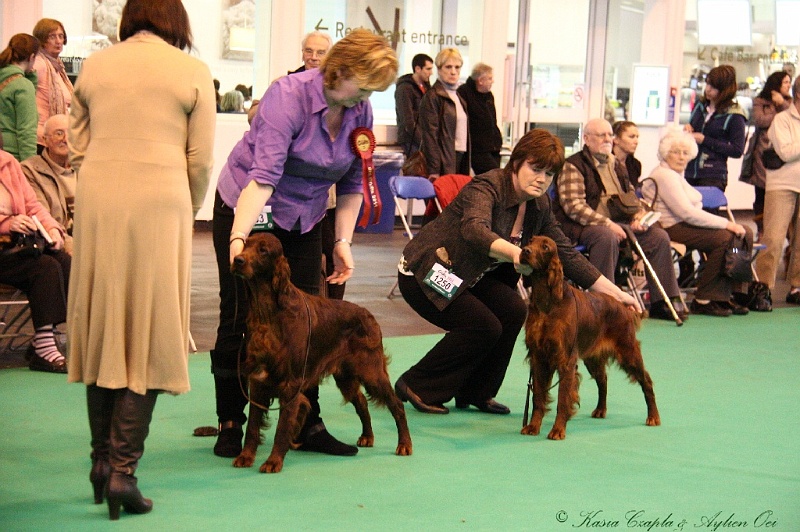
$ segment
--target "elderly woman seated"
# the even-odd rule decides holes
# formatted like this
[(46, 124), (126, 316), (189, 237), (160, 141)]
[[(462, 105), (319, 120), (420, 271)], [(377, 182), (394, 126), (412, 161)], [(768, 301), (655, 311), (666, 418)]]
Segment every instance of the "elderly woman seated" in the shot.
[[(18, 162), (8, 152), (0, 151), (0, 283), (9, 284), (25, 292), (29, 301), (31, 315), (35, 331), (33, 342), (29, 352), (31, 370), (59, 373), (66, 373), (65, 358), (56, 345), (53, 326), (66, 321), (66, 298), (71, 259), (63, 250), (65, 232), (63, 227), (55, 221), (44, 206), (38, 201), (35, 193), (23, 173)], [(54, 242), (44, 254), (37, 250), (18, 251), (14, 244), (14, 235), (32, 235), (38, 232), (37, 219)]]
[(715, 316), (729, 316), (733, 314), (747, 314), (748, 309), (732, 301), (733, 281), (724, 274), (725, 251), (733, 235), (744, 236), (751, 245), (753, 237), (751, 229), (703, 210), (701, 194), (684, 180), (684, 172), (689, 162), (697, 156), (698, 147), (692, 135), (681, 130), (671, 129), (661, 139), (658, 150), (658, 157), (661, 162), (642, 183), (643, 198), (661, 213), (660, 222), (669, 235), (671, 240), (686, 245), (687, 249), (702, 251), (706, 257), (705, 264), (700, 274), (694, 300), (690, 307), (691, 313)]

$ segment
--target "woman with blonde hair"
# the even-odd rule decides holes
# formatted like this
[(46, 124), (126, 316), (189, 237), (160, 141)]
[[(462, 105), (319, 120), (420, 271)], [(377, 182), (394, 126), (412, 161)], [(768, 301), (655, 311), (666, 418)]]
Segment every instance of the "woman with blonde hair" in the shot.
[[(280, 240), (291, 269), (292, 282), (306, 293), (319, 294), (322, 250), (321, 222), (326, 213), (329, 189), (335, 184), (337, 197), (333, 259), (335, 271), (326, 280), (338, 285), (348, 280), (355, 269), (350, 246), (363, 196), (361, 159), (353, 152), (356, 130), (373, 127), (373, 114), (368, 98), (373, 91), (383, 91), (395, 81), (398, 65), (397, 58), (386, 40), (366, 30), (355, 30), (336, 43), (326, 55), (320, 67), (280, 78), (271, 85), (261, 99), (250, 129), (233, 149), (220, 174), (214, 206), (213, 233), (220, 283), (220, 320), (215, 348), (210, 352), (215, 383), (219, 434), (213, 453), (225, 457), (234, 457), (241, 453), (246, 400), (241, 391), (237, 369), (246, 326), (247, 300), (243, 287), (230, 272), (230, 261), (242, 251), (246, 239), (252, 231), (270, 231)], [(354, 455), (358, 448), (339, 441), (329, 434), (320, 416), (318, 387), (304, 392), (312, 405), (296, 442), (298, 449), (336, 455)], [(260, 217), (269, 223), (255, 224)]]
[(425, 155), (429, 179), (433, 181), (441, 175), (450, 174), (459, 174), (470, 175), (470, 142), (466, 101), (457, 92), (463, 60), (459, 51), (454, 48), (445, 48), (437, 54), (434, 63), (437, 68), (438, 79), (426, 93), (420, 104), (418, 121), (422, 136), (421, 152)]
[(33, 36), (39, 40), (41, 47), (37, 53), (33, 67), (38, 77), (36, 100), (39, 117), (38, 118), (37, 135), (38, 153), (42, 152), (45, 146), (44, 137), (44, 124), (49, 117), (56, 114), (68, 114), (73, 92), (73, 86), (66, 73), (65, 66), (59, 57), (67, 43), (67, 37), (63, 24), (56, 19), (44, 18), (37, 22), (33, 30)]
[(11, 38), (7, 47), (0, 54), (0, 129), (2, 133), (2, 147), (20, 162), (36, 154), (37, 125), (38, 117), (36, 103), (36, 91), (37, 77), (33, 69), (34, 60), (40, 44), (33, 36), (26, 34), (16, 34)]

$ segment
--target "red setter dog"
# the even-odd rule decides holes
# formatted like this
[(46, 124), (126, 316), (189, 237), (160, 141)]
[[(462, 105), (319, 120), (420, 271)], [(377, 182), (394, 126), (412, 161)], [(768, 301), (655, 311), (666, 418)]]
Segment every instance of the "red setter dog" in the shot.
[(532, 284), (526, 328), (526, 342), (532, 379), (533, 413), (529, 424), (523, 427), (522, 434), (538, 435), (550, 398), (548, 393), (555, 370), (559, 373), (557, 413), (553, 427), (548, 435), (549, 440), (565, 439), (566, 424), (575, 412), (579, 399), (578, 391), (580, 380), (577, 370), (578, 358), (582, 359), (598, 387), (598, 403), (592, 414), (593, 418), (605, 418), (607, 389), (606, 364), (613, 359), (628, 375), (631, 381), (637, 381), (643, 390), (648, 410), (646, 426), (658, 426), (660, 422), (651, 377), (645, 369), (636, 332), (640, 323), (640, 316), (613, 298), (604, 294), (582, 291), (564, 282), (563, 271), (555, 243), (551, 238), (537, 236), (521, 251), (520, 262), (531, 266), (533, 270), (530, 279)]
[(243, 278), (251, 293), (247, 322), (249, 337), (245, 371), (249, 378), (251, 400), (249, 418), (243, 451), (233, 462), (234, 467), (249, 467), (253, 465), (257, 448), (261, 441), (261, 429), (266, 426), (267, 411), (262, 408), (277, 398), (281, 407), (271, 454), (259, 470), (274, 473), (281, 471), (286, 453), (297, 436), (310, 408), (309, 402), (301, 392), (320, 383), (327, 375), (332, 375), (344, 398), (353, 404), (362, 424), (362, 433), (357, 442), (358, 447), (372, 447), (374, 440), (367, 400), (361, 390), (363, 385), (372, 402), (389, 408), (395, 420), (399, 438), (396, 455), (412, 455), (412, 444), (402, 403), (395, 393), (389, 380), (380, 327), (370, 312), (350, 302), (328, 299), (303, 293), (291, 283), (289, 266), (279, 240), (273, 234), (261, 233), (249, 237), (241, 254), (234, 258), (231, 270), (234, 274)]

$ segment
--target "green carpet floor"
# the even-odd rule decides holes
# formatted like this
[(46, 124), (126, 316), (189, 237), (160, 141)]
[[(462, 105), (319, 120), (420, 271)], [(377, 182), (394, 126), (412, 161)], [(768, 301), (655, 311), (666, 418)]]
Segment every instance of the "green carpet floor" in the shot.
[[(109, 523), (105, 506), (91, 504), (89, 441), (83, 385), (67, 385), (64, 377), (21, 369), (0, 370), (0, 402), (4, 411), (0, 436), (0, 530), (522, 530), (565, 531), (579, 529), (709, 530), (752, 529), (800, 531), (800, 418), (794, 408), (800, 404), (799, 309), (779, 309), (772, 313), (722, 319), (694, 316), (680, 329), (667, 322), (645, 321), (640, 333), (646, 365), (654, 381), (663, 426), (645, 427), (646, 408), (639, 386), (629, 384), (619, 369), (609, 371), (609, 415), (604, 421), (590, 418), (597, 390), (584, 368), (581, 411), (569, 422), (566, 441), (519, 435), (528, 373), (521, 341), (497, 399), (513, 408), (510, 417), (455, 410), (446, 416), (425, 415), (406, 407), (415, 450), (412, 457), (395, 457), (396, 433), (389, 411), (373, 408), (376, 447), (361, 450), (356, 457), (341, 458), (289, 451), (283, 472), (273, 476), (231, 467), (231, 461), (212, 455), (213, 438), (192, 437), (195, 426), (215, 424), (214, 395), (208, 354), (191, 355), (192, 392), (179, 397), (160, 396), (139, 474), (141, 491), (154, 500), (155, 510), (147, 516), (122, 515), (120, 522)], [(351, 406), (343, 405), (333, 382), (322, 385), (322, 412), (332, 434), (354, 443), (360, 428)], [(385, 339), (393, 380), (417, 359), (438, 339), (437, 335)], [(260, 447), (257, 465), (267, 458), (269, 446)], [(546, 416), (542, 433), (547, 434), (555, 413)]]

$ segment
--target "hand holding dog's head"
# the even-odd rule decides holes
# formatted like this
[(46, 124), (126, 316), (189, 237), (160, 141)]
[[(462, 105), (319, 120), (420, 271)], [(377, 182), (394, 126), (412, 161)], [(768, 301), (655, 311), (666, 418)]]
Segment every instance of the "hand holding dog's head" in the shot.
[(558, 255), (558, 248), (555, 242), (547, 236), (534, 236), (529, 243), (522, 250), (520, 257), (520, 263), (529, 265), (532, 269), (530, 276), (532, 283), (532, 288), (530, 304), (543, 312), (548, 312), (553, 301), (560, 301), (563, 297), (563, 271), (561, 262)]
[(290, 284), (290, 270), (288, 262), (283, 253), (282, 245), (279, 239), (270, 233), (256, 233), (248, 238), (244, 248), (241, 253), (234, 258), (231, 267), (231, 272), (249, 282), (259, 282), (270, 283), (273, 294), (280, 296), (288, 292)]

